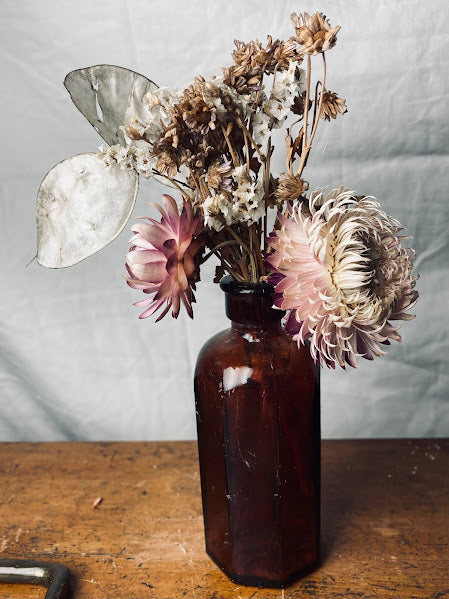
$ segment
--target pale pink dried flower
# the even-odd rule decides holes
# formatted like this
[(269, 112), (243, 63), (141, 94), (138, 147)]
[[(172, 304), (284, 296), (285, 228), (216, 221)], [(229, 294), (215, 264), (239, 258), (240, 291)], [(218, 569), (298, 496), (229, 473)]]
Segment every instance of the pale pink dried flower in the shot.
[(300, 345), (310, 338), (312, 356), (322, 364), (335, 368), (335, 364), (357, 366), (356, 355), (372, 360), (374, 355), (384, 354), (379, 344), (389, 344), (389, 339), (402, 340), (391, 320), (409, 320), (415, 317), (404, 312), (419, 298), (414, 288), (417, 277), (412, 276), (414, 251), (401, 246), (400, 224), (385, 214), (374, 199), (366, 197), (357, 200), (352, 191), (341, 187), (332, 191), (325, 198), (322, 191), (311, 193), (308, 208), (298, 203), (293, 205), (288, 216), (279, 215), (280, 227), (271, 234), (268, 243), (274, 251), (267, 258), (268, 269), (272, 271), (268, 281), (275, 286), (275, 307), (290, 311), (285, 328)]
[(172, 307), (172, 317), (178, 317), (182, 301), (191, 319), (193, 317), (192, 304), (195, 300), (193, 292), (196, 281), (200, 279), (197, 259), (204, 242), (196, 237), (202, 227), (200, 221), (201, 217), (193, 215), (191, 203), (183, 198), (183, 207), (180, 215), (175, 199), (168, 195), (163, 195), (165, 210), (160, 206), (156, 205), (162, 216), (161, 223), (149, 217), (145, 217), (149, 222), (136, 223), (131, 229), (135, 234), (130, 241), (131, 249), (126, 258), (126, 267), (129, 274), (126, 278), (128, 285), (153, 296), (133, 304), (137, 306), (146, 308), (139, 318), (147, 318), (162, 308), (162, 312), (156, 320), (160, 321)]

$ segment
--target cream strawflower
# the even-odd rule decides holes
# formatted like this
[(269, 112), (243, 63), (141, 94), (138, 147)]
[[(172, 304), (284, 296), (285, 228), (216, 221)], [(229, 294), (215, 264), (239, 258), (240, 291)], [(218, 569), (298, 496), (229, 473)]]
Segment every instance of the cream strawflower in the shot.
[(272, 271), (268, 280), (275, 288), (274, 303), (276, 307), (290, 311), (285, 328), (299, 344), (310, 338), (312, 356), (322, 364), (335, 368), (335, 364), (357, 366), (356, 355), (368, 359), (384, 354), (379, 344), (389, 344), (389, 339), (402, 340), (391, 320), (410, 320), (415, 317), (404, 312), (418, 299), (418, 292), (414, 290), (416, 277), (412, 275), (414, 251), (401, 246), (400, 223), (386, 215), (374, 200), (367, 197), (356, 199), (353, 191), (341, 187), (331, 191), (325, 198), (322, 191), (312, 192), (307, 209), (298, 202), (293, 205), (288, 216), (279, 215), (280, 227), (271, 234), (268, 243), (274, 251), (267, 258), (268, 269)]

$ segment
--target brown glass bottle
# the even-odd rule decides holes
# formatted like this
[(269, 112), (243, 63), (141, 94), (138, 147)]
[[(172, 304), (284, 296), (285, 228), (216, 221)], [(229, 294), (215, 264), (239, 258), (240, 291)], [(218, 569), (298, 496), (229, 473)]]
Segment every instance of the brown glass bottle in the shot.
[(195, 395), (203, 507), (207, 553), (232, 580), (241, 584), (281, 587), (291, 583), (319, 562), (320, 450), (319, 368), (315, 366), (307, 348), (299, 348), (284, 331), (280, 322), (284, 312), (272, 308), (272, 287), (266, 284), (239, 283), (230, 277), (225, 277), (220, 284), (226, 296), (226, 313), (232, 322), (231, 329), (219, 333), (206, 343), (199, 354), (195, 374)]

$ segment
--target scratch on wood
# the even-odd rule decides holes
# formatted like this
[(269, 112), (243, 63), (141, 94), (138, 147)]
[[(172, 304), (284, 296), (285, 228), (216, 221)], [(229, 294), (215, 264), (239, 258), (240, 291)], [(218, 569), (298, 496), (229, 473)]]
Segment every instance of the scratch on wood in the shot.
[(141, 480), (135, 484), (133, 488), (140, 488), (145, 485), (148, 481), (146, 480)]
[(22, 535), (22, 530), (23, 529), (19, 528), (16, 533), (15, 538), (15, 543), (18, 543), (19, 540), (21, 535)]
[(90, 579), (81, 579), (82, 582), (86, 582), (99, 585), (99, 583), (92, 578), (92, 579), (88, 580)]
[[(179, 542), (175, 543), (180, 547), (181, 550), (185, 553), (187, 562), (197, 581), (197, 586), (201, 587), (201, 583), (197, 572), (194, 566), (192, 558), (188, 555), (188, 552), (183, 543)], [(178, 533), (181, 537), (182, 539), (181, 533), (182, 535), (181, 530), (178, 530)], [(195, 599), (196, 599), (195, 590), (194, 592)]]
[(4, 537), (3, 536), (2, 542), (0, 546), (0, 553), (4, 552), (6, 549), (8, 545), (8, 539), (7, 539)]
[(396, 530), (388, 527), (373, 527), (373, 529), (381, 534), (382, 536), (387, 537), (395, 536), (399, 534), (399, 531)]
[(109, 468), (111, 468), (113, 462), (118, 452), (118, 450), (114, 450), (114, 451), (111, 456), (109, 463)]

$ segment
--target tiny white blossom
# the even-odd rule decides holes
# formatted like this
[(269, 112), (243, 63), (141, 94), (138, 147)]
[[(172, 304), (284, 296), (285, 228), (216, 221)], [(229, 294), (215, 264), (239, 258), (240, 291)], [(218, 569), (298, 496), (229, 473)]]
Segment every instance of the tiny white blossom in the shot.
[(225, 194), (222, 193), (207, 197), (203, 204), (204, 219), (205, 225), (218, 232), (223, 228), (225, 223), (228, 225), (232, 224), (231, 203)]
[(129, 157), (129, 151), (128, 147), (120, 146), (121, 145), (112, 147), (116, 148), (116, 149), (114, 153), (114, 157), (116, 162), (120, 164), (123, 162), (127, 161)]
[(140, 174), (146, 178), (150, 178), (153, 174), (153, 170), (155, 167), (158, 158), (151, 156), (151, 148), (149, 144), (142, 140), (137, 140), (132, 145), (132, 150), (134, 155), (135, 163), (135, 167), (139, 174)]
[(264, 146), (271, 134), (270, 124), (271, 120), (270, 116), (263, 111), (259, 110), (255, 114), (252, 121), (253, 131), (253, 137), (257, 144)]
[(270, 118), (269, 125), (269, 129), (278, 128), (282, 127), (285, 120), (288, 116), (296, 96), (301, 94), (305, 89), (305, 71), (297, 68), (296, 64), (292, 63), (288, 70), (277, 73), (275, 81), (270, 95), (267, 101), (263, 105), (263, 110)]

